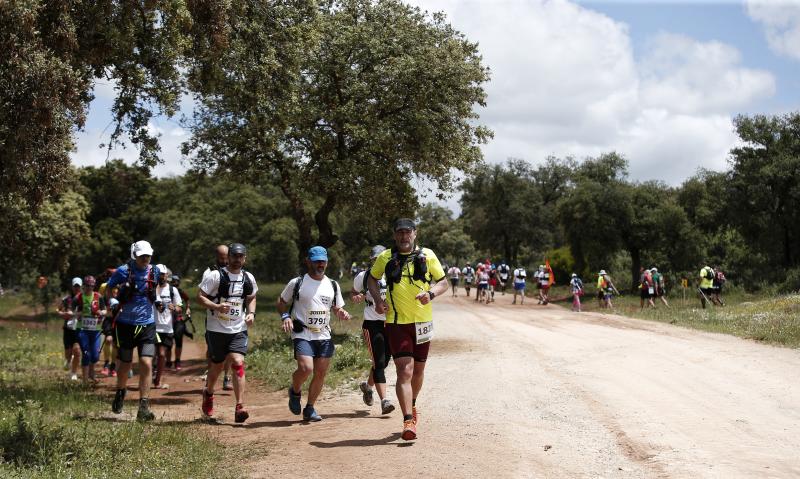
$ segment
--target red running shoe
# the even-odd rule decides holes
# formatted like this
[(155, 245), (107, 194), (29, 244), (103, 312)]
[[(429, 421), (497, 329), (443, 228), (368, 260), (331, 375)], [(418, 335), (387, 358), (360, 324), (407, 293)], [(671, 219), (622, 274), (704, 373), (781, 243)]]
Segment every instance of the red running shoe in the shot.
[(205, 416), (212, 417), (214, 412), (213, 407), (214, 398), (213, 394), (208, 394), (207, 390), (204, 387), (203, 392), (203, 399), (201, 408), (202, 412)]

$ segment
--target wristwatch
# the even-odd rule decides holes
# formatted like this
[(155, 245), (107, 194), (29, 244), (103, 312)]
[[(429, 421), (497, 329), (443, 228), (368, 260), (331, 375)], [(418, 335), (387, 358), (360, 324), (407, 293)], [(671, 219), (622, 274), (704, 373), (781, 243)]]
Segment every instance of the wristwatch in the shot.
[(252, 311), (248, 312), (247, 311), (246, 315), (252, 314), (254, 317), (255, 319), (256, 315), (256, 312)]
[(428, 291), (429, 296), (430, 300), (433, 300), (435, 297), (435, 293), (432, 291)]

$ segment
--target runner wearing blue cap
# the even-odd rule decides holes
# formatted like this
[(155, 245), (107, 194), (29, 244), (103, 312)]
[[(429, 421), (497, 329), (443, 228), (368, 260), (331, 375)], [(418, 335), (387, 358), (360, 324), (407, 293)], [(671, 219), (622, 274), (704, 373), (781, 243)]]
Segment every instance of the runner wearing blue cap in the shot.
[(334, 345), (331, 337), (330, 318), (331, 308), (340, 320), (350, 320), (350, 315), (343, 309), (344, 303), (339, 285), (325, 275), (328, 259), (327, 250), (319, 245), (309, 249), (306, 264), (308, 273), (292, 279), (284, 288), (278, 300), (277, 308), (283, 322), (283, 328), (286, 333), (291, 331), (297, 368), (292, 375), (292, 384), (289, 389), (289, 410), (296, 415), (301, 414), (301, 388), (309, 376), (313, 375), (309, 388), (306, 406), (302, 409), (303, 419), (307, 421), (319, 421), (323, 419), (316, 411), (314, 405), (321, 392), (334, 350)]

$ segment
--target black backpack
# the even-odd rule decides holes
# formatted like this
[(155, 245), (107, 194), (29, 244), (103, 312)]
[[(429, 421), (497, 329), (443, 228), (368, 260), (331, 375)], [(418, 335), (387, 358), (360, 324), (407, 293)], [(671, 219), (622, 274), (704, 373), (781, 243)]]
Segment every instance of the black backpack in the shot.
[[(220, 274), (220, 280), (217, 295), (208, 298), (217, 303), (220, 303), (224, 297), (224, 299), (236, 296), (228, 296), (230, 293), (230, 288), (231, 280), (228, 271), (224, 268), (219, 268), (218, 270)], [(241, 297), (245, 300), (249, 296), (253, 295), (253, 284), (249, 276), (243, 267), (240, 272), (243, 276), (243, 289)]]
[(132, 300), (136, 296), (146, 296), (151, 303), (155, 303), (156, 299), (156, 295), (155, 291), (157, 282), (155, 277), (154, 270), (155, 269), (152, 265), (148, 265), (147, 276), (145, 279), (145, 287), (144, 291), (140, 290), (136, 284), (134, 270), (135, 265), (134, 261), (127, 262), (128, 269), (126, 282), (120, 286), (117, 298), (121, 306)]
[[(414, 270), (410, 280), (414, 281), (420, 281), (430, 283), (430, 278), (427, 268), (427, 259), (424, 254), (421, 247), (418, 247), (408, 255), (401, 255), (395, 246), (391, 250), (391, 256), (385, 267), (385, 275), (388, 287), (391, 292), (393, 285), (399, 283), (403, 275), (403, 269), (409, 262), (413, 262)], [(405, 256), (405, 258), (400, 257)]]

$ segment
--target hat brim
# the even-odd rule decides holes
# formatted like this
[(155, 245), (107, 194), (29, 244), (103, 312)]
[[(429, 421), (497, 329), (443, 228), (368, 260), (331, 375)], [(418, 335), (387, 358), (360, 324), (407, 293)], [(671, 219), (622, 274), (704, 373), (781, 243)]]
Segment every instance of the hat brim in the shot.
[(308, 259), (313, 262), (318, 261), (328, 261), (328, 257), (326, 256), (316, 255), (308, 257), (310, 258)]
[(153, 254), (153, 252), (152, 248), (148, 248), (150, 249), (145, 249), (135, 252), (135, 256), (137, 257), (145, 255), (150, 256), (154, 255)]

